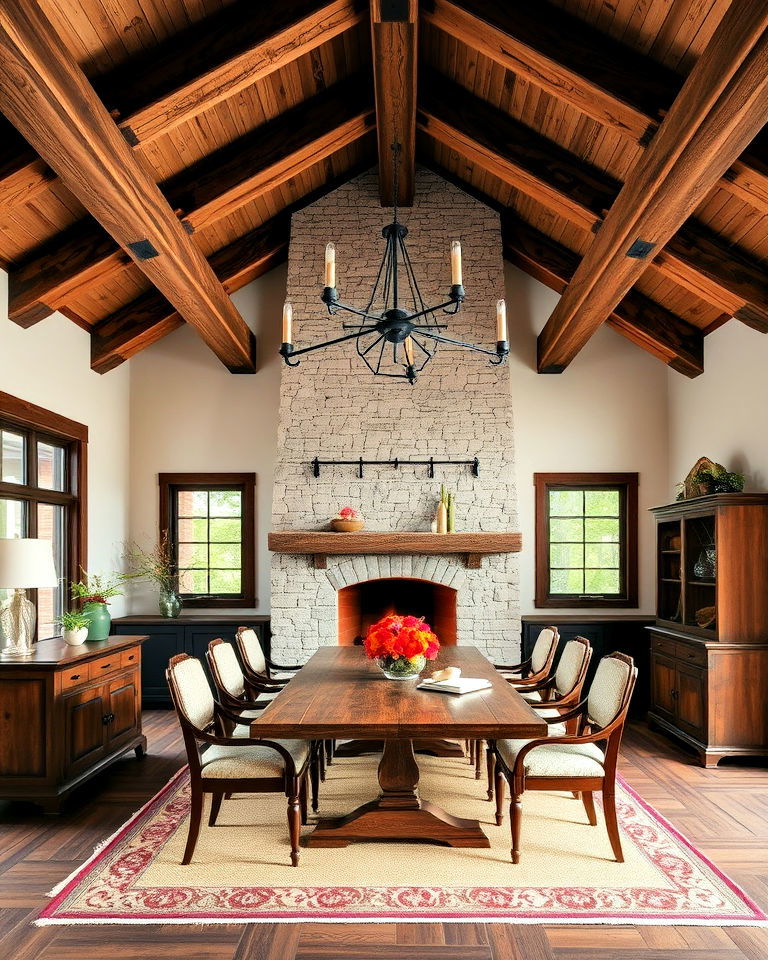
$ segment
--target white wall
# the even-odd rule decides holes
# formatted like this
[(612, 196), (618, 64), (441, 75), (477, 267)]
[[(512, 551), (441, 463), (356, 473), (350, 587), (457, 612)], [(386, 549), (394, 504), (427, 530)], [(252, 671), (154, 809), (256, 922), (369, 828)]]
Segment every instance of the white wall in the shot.
[[(255, 472), (257, 476), (257, 612), (269, 611), (269, 555), (265, 546), (271, 512), (273, 471), (275, 463), (281, 358), (278, 354), (281, 310), (285, 295), (286, 268), (281, 266), (233, 295), (234, 302), (257, 337), (257, 375), (232, 376), (190, 327), (183, 327), (128, 362), (131, 379), (131, 413), (130, 524), (131, 538), (144, 546), (152, 546), (157, 536), (159, 503), (157, 474), (163, 472)], [(156, 590), (138, 584), (131, 589), (131, 611), (138, 613), (156, 612)]]
[(669, 412), (670, 434), (669, 481), (671, 490), (677, 481), (683, 480), (699, 457), (706, 456), (746, 475), (746, 490), (765, 491), (768, 487), (768, 337), (732, 320), (705, 339), (705, 373), (692, 381), (669, 371)]
[[(505, 265), (511, 354), (509, 359), (515, 426), (518, 505), (524, 548), (521, 569), (521, 614), (539, 613), (534, 606), (534, 472), (601, 471), (639, 472), (639, 612), (651, 614), (655, 606), (653, 524), (647, 508), (672, 500), (668, 484), (667, 371), (663, 364), (607, 327), (598, 331), (566, 371), (558, 375), (536, 374), (536, 338), (558, 301), (559, 296), (511, 265)], [(558, 609), (557, 614), (567, 614), (569, 610)]]
[[(90, 340), (88, 334), (57, 313), (25, 331), (7, 318), (7, 275), (0, 270), (0, 390), (85, 424), (89, 427), (88, 492), (89, 527), (88, 566), (90, 572), (103, 573), (122, 569), (122, 546), (128, 535), (129, 439), (129, 370), (124, 368), (103, 377), (90, 370)], [(111, 613), (118, 616), (125, 612), (124, 600), (117, 598), (111, 604)]]

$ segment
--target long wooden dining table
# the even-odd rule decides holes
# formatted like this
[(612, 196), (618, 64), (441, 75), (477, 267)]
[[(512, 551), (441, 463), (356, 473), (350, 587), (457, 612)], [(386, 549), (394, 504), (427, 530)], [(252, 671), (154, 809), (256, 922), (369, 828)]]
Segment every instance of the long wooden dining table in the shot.
[(454, 817), (430, 801), (419, 798), (419, 769), (413, 748), (413, 738), (443, 738), (464, 740), (531, 738), (546, 736), (546, 724), (507, 682), (481, 652), (473, 646), (442, 647), (437, 660), (429, 664), (424, 676), (449, 665), (459, 667), (464, 677), (490, 679), (492, 687), (464, 695), (418, 690), (416, 680), (389, 680), (358, 646), (323, 647), (311, 657), (275, 700), (251, 724), (252, 737), (318, 740), (350, 738), (384, 741), (378, 772), (380, 795), (337, 820), (321, 820), (307, 840), (310, 846), (341, 847), (353, 841), (422, 841), (460, 847), (489, 847), (489, 842), (478, 821)]

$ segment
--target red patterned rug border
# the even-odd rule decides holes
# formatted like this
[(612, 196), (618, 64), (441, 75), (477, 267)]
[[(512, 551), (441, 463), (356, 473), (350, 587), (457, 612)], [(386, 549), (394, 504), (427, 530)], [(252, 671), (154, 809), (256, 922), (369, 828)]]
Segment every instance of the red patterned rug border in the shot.
[(339, 917), (338, 913), (318, 911), (311, 915), (287, 910), (276, 912), (263, 911), (258, 914), (232, 912), (220, 917), (180, 912), (163, 916), (139, 912), (123, 915), (97, 917), (90, 913), (75, 911), (58, 914), (57, 909), (88, 872), (96, 867), (130, 832), (138, 821), (159, 806), (187, 772), (186, 764), (152, 797), (113, 834), (97, 847), (91, 856), (50, 893), (51, 901), (40, 913), (34, 925), (73, 924), (178, 924), (306, 922), (427, 922), (434, 920), (457, 922), (547, 923), (612, 925), (619, 924), (653, 925), (768, 926), (768, 915), (731, 879), (678, 830), (654, 807), (643, 799), (621, 776), (617, 778), (623, 790), (654, 820), (658, 823), (715, 875), (750, 911), (744, 915), (688, 914), (618, 912), (614, 915), (585, 912), (517, 912), (512, 916), (494, 911), (473, 910), (472, 914), (430, 910), (421, 916), (412, 916), (385, 911), (358, 912)]

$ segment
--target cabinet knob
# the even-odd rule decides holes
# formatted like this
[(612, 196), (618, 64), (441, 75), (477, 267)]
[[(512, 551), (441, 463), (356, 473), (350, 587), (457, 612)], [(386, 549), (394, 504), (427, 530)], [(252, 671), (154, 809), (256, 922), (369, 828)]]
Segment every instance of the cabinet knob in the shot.
[(105, 670), (110, 668), (111, 667), (111, 663), (109, 663), (101, 665), (100, 669)]
[(80, 679), (81, 675), (78, 673), (70, 676), (70, 679), (74, 681)]

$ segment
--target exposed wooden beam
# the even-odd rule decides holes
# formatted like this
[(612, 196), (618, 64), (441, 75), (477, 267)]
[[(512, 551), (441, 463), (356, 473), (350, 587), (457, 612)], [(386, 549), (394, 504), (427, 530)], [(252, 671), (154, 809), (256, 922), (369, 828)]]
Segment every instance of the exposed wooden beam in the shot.
[[(426, 70), (420, 78), (421, 93), (417, 127), (435, 140), (580, 228), (589, 231), (597, 229), (619, 193), (621, 184), (445, 77)], [(722, 311), (740, 318), (747, 312), (752, 319), (762, 317), (768, 324), (768, 275), (761, 264), (696, 221), (690, 219), (653, 260), (654, 266), (664, 275)]]
[(649, 147), (628, 178), (561, 299), (539, 336), (539, 372), (558, 372), (564, 369), (646, 269), (650, 252), (664, 246), (763, 125), (768, 107), (768, 7), (761, 5), (731, 5), (691, 73)]
[[(415, 178), (415, 128), (416, 120), (418, 0), (371, 0), (370, 6), (379, 163), (379, 187), (382, 206), (392, 206), (394, 197), (394, 168), (398, 165), (398, 205), (411, 206), (413, 201)], [(399, 148), (396, 154), (392, 149), (395, 143)]]
[[(608, 324), (632, 341), (658, 357), (674, 369), (692, 378), (703, 372), (703, 334), (697, 328), (637, 291), (632, 290), (620, 301), (608, 319)], [(580, 256), (531, 227), (511, 217), (505, 217), (502, 227), (504, 257), (550, 288), (562, 295), (579, 264)]]
[[(162, 186), (172, 207), (182, 217), (188, 229), (198, 229), (227, 216), (246, 203), (271, 190), (373, 130), (374, 117), (371, 85), (364, 77), (350, 77), (191, 166)], [(9, 318), (27, 327), (77, 298), (89, 285), (117, 276), (130, 262), (117, 245), (91, 220), (83, 220), (47, 244), (9, 272)]]
[[(103, 375), (184, 324), (184, 320), (169, 301), (156, 290), (152, 289), (94, 326), (91, 335), (91, 369)], [(265, 273), (286, 259), (290, 232), (290, 215), (279, 214), (260, 227), (250, 232), (211, 256), (210, 261), (211, 266), (227, 292), (231, 293)]]
[[(226, 290), (231, 293), (265, 273), (284, 260), (287, 255), (292, 213), (314, 202), (369, 168), (370, 163), (363, 162), (327, 181), (320, 187), (301, 198), (261, 226), (245, 235), (211, 256), (210, 263)], [(91, 328), (92, 340), (91, 346), (92, 370), (104, 374), (181, 326), (183, 321), (166, 299), (154, 291), (149, 291)]]
[[(659, 63), (618, 42), (544, 0), (534, 3), (510, 3), (498, 0), (425, 0), (423, 19), (564, 102), (643, 147), (647, 146), (681, 87), (683, 79)], [(717, 185), (768, 214), (768, 167), (764, 152), (747, 150), (727, 170)]]
[[(94, 81), (94, 88), (113, 114), (130, 145), (140, 148), (271, 73), (363, 21), (366, 14), (361, 0), (333, 0), (320, 6), (316, 0), (298, 0), (292, 4), (274, 3), (255, 11), (252, 0), (242, 0), (173, 37), (157, 49)], [(56, 176), (51, 169), (32, 151), (19, 145), (0, 167), (0, 210), (31, 199)]]
[(139, 163), (95, 92), (38, 6), (21, 0), (4, 0), (0, 7), (0, 89), (5, 114), (72, 192), (156, 286), (192, 325), (226, 366), (234, 372), (255, 372), (255, 340), (205, 259), (175, 215), (155, 183)]

